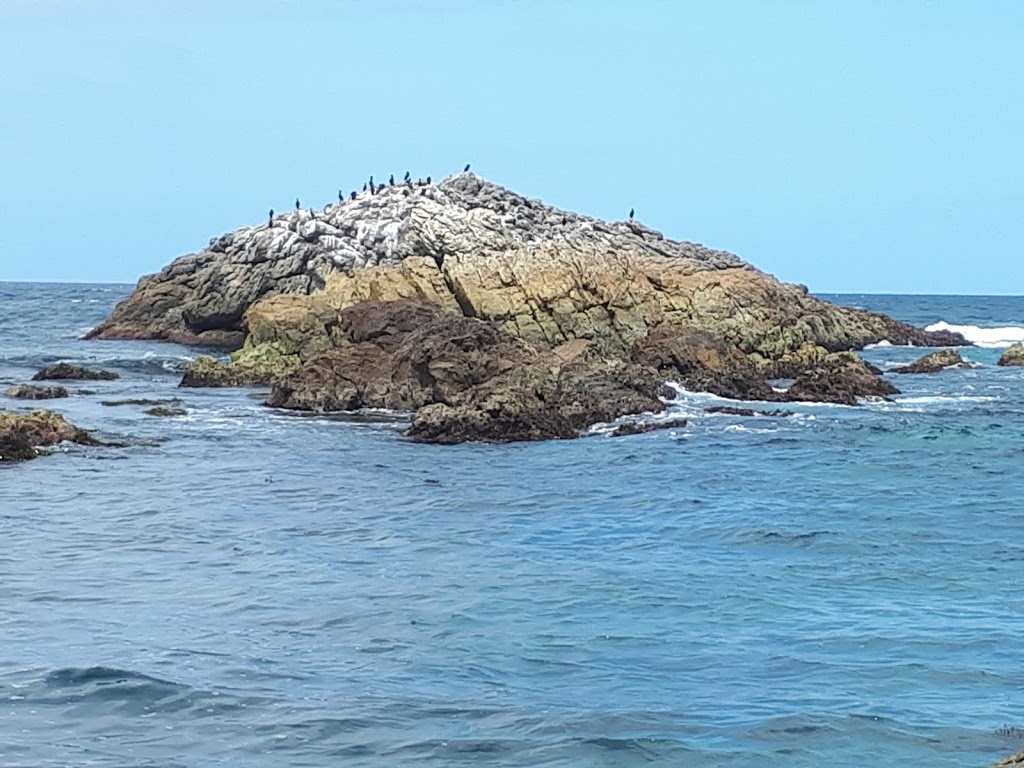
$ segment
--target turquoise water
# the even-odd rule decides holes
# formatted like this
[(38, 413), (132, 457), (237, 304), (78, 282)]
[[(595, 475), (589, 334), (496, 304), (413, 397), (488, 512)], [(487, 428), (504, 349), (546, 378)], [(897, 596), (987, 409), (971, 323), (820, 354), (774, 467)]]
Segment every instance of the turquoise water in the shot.
[[(175, 390), (182, 366), (197, 350), (153, 343), (77, 341), (130, 286), (0, 284), (0, 385), (24, 382), (42, 364), (64, 358), (119, 370), (123, 379), (71, 387), (96, 392), (52, 403), (76, 423), (130, 444), (124, 448), (69, 448), (51, 457), (0, 468), (0, 763), (5, 766), (821, 766), (985, 766), (1024, 745), (996, 729), (1024, 725), (1024, 369), (996, 369), (999, 348), (967, 349), (979, 369), (891, 379), (905, 391), (895, 402), (854, 408), (800, 404), (792, 418), (703, 416), (713, 397), (686, 393), (676, 410), (693, 416), (688, 428), (631, 437), (495, 446), (434, 447), (405, 443), (393, 414), (354, 420), (296, 416), (263, 408), (258, 390)], [(841, 300), (921, 324), (938, 322), (989, 327), (1024, 325), (1024, 298), (841, 296)], [(185, 418), (154, 419), (135, 406), (102, 407), (103, 398), (179, 396), (191, 411)], [(886, 346), (865, 353), (884, 368), (913, 360), (921, 351)]]

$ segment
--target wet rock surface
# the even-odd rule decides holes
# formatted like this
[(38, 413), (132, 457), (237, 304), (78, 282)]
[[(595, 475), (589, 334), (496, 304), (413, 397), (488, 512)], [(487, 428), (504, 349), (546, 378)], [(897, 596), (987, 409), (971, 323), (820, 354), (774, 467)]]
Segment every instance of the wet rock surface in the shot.
[(890, 400), (892, 395), (899, 394), (899, 390), (889, 382), (879, 376), (880, 370), (868, 364), (855, 354), (847, 352), (830, 355), (820, 364), (799, 374), (794, 382), (784, 394), (785, 399), (792, 401), (804, 401), (854, 405), (862, 398), (874, 398)]
[(619, 425), (611, 433), (611, 437), (622, 437), (664, 430), (684, 428), (687, 424), (686, 418), (677, 418), (662, 421), (652, 422), (631, 422)]
[(33, 376), (33, 381), (50, 380), (114, 380), (120, 378), (119, 373), (103, 370), (92, 370), (73, 364), (65, 362), (60, 362), (43, 368)]
[(65, 398), (70, 396), (69, 390), (62, 386), (20, 385), (11, 387), (4, 391), (4, 396), (14, 399), (32, 400), (53, 399)]

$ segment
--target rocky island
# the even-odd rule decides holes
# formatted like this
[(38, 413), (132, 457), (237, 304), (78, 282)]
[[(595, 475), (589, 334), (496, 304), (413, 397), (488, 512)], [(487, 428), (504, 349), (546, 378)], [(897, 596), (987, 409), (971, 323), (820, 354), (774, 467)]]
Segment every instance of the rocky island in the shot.
[[(272, 386), (269, 406), (326, 412), (379, 406), (415, 412), (407, 436), (423, 441), (518, 440), (574, 437), (592, 424), (665, 408), (666, 381), (732, 398), (765, 401), (809, 400), (853, 404), (863, 397), (888, 397), (898, 390), (852, 352), (875, 342), (949, 347), (967, 343), (958, 333), (924, 331), (880, 314), (833, 305), (811, 296), (803, 286), (783, 283), (726, 252), (672, 240), (634, 220), (607, 222), (543, 205), (466, 172), (437, 183), (411, 181), (370, 188), (319, 210), (301, 208), (215, 238), (203, 251), (177, 259), (159, 273), (142, 278), (135, 289), (89, 337), (103, 339), (157, 339), (233, 350), (230, 364), (202, 356), (187, 369), (182, 386)], [(789, 387), (772, 386), (776, 379), (792, 379)]]

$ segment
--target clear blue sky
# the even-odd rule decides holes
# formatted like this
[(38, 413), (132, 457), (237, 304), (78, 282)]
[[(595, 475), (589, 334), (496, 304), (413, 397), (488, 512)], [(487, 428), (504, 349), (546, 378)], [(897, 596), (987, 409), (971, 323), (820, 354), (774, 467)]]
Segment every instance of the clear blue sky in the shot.
[(0, 280), (134, 281), (223, 232), (291, 207), (295, 196), (318, 207), (373, 175), (445, 176), (469, 162), (482, 176), (552, 204), (605, 218), (623, 218), (632, 206), (641, 220), (671, 236), (731, 250), (764, 270), (819, 291), (1024, 294), (1024, 2), (749, 0), (690, 2), (667, 0), (236, 0), (2, 0), (0, 15)]

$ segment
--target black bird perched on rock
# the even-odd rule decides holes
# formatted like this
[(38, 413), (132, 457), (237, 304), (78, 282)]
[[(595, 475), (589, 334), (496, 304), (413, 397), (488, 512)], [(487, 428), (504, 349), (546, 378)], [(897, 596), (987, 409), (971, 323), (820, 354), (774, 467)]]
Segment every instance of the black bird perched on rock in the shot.
[(268, 227), (269, 227), (273, 226), (274, 210), (270, 208), (268, 218)]
[(298, 198), (296, 198), (295, 205), (295, 209), (298, 210), (300, 209), (300, 202)]
[(631, 207), (631, 209), (629, 213), (629, 220), (633, 220), (635, 211)]
[(390, 186), (394, 186), (395, 181), (394, 179), (394, 175), (392, 174), (389, 179), (389, 184)]
[(357, 196), (357, 195), (356, 191), (352, 191), (350, 195), (350, 199), (353, 200), (355, 200)]
[(338, 198), (339, 202), (340, 202), (344, 200), (344, 196), (342, 190), (338, 189)]
[(411, 180), (411, 175), (409, 171), (406, 171), (405, 175), (403, 180), (407, 182)]
[(469, 172), (470, 170), (470, 164), (466, 164), (465, 169), (464, 167), (464, 172)]
[(365, 182), (362, 189), (363, 192), (366, 192), (367, 190), (367, 185)]
[(428, 174), (428, 177), (426, 178), (426, 182), (428, 185), (432, 183), (431, 178)]

